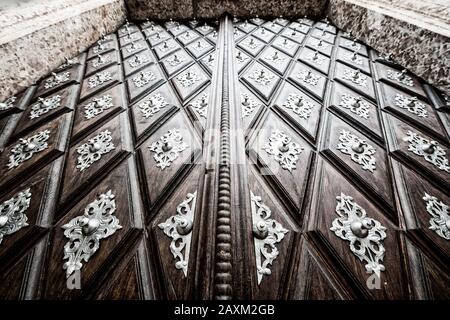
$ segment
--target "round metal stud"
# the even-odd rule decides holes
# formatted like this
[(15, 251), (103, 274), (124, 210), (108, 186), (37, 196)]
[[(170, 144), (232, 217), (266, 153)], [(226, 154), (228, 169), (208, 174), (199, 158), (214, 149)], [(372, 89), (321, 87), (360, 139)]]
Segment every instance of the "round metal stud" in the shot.
[(267, 238), (269, 230), (268, 231), (268, 226), (265, 221), (260, 220), (253, 224), (253, 233), (256, 238), (262, 240), (266, 238)]
[(83, 217), (80, 222), (80, 226), (82, 227), (82, 233), (87, 236), (92, 234), (97, 231), (100, 225), (100, 221), (99, 220), (95, 218), (91, 218)]
[(184, 218), (177, 220), (177, 225), (176, 229), (179, 235), (186, 235), (190, 233), (192, 231), (193, 225), (193, 221), (189, 219)]
[(369, 230), (373, 227), (370, 221), (371, 220), (365, 219), (361, 221), (353, 221), (355, 222), (351, 223), (350, 228), (353, 234), (359, 238), (364, 238), (368, 236), (369, 232)]

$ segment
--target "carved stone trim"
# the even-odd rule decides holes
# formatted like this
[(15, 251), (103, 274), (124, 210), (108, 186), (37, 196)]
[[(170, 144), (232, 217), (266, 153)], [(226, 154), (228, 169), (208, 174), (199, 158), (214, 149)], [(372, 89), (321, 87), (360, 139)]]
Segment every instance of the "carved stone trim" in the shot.
[(27, 138), (23, 138), (19, 139), (19, 143), (17, 144), (11, 149), (9, 157), (9, 161), (7, 165), (8, 169), (11, 169), (17, 167), (22, 163), (28, 160), (35, 154), (45, 150), (48, 146), (47, 142), (50, 136), (50, 130), (45, 130), (37, 133)]
[(28, 219), (25, 213), (29, 207), (32, 195), (29, 188), (28, 188), (16, 194), (8, 200), (0, 204), (0, 246), (2, 242), (5, 235), (10, 235), (27, 226), (28, 226), (27, 220)]
[(345, 130), (341, 130), (339, 138), (340, 143), (338, 143), (337, 148), (339, 150), (343, 153), (351, 156), (351, 158), (355, 163), (360, 164), (363, 170), (367, 170), (373, 173), (376, 168), (376, 160), (374, 156), (376, 150), (364, 140), (359, 138), (355, 135)]
[(172, 254), (175, 260), (175, 269), (181, 269), (185, 277), (187, 277), (190, 250), (193, 226), (194, 222), (195, 214), (197, 191), (193, 193), (188, 193), (186, 199), (177, 206), (176, 210), (177, 214), (168, 218), (165, 222), (158, 224), (158, 226), (172, 240), (169, 247)]

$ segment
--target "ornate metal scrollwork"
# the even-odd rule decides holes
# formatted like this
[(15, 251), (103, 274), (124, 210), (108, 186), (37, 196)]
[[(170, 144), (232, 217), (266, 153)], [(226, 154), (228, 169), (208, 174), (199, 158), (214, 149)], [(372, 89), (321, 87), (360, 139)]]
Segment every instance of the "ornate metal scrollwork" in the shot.
[(318, 84), (320, 78), (321, 77), (311, 72), (313, 71), (309, 70), (311, 69), (304, 69), (302, 70), (296, 74), (296, 77), (302, 81), (310, 85), (315, 86)]
[(132, 78), (132, 80), (135, 86), (140, 88), (147, 84), (156, 79), (156, 77), (153, 72), (149, 71), (142, 71), (136, 76)]
[(267, 55), (263, 58), (267, 61), (273, 62), (274, 63), (278, 65), (284, 64), (282, 63), (287, 59), (284, 57), (279, 55), (277, 51), (276, 51), (271, 55)]
[(407, 70), (405, 69), (400, 72), (389, 70), (387, 72), (387, 78), (391, 80), (393, 80), (410, 87), (414, 86), (414, 84), (412, 78), (407, 75), (406, 76)]
[(450, 240), (450, 213), (449, 206), (440, 201), (434, 196), (432, 196), (425, 192), (423, 199), (426, 203), (426, 208), (431, 217), (429, 221), (430, 225), (429, 229), (434, 231), (441, 237), (447, 240)]
[(253, 50), (256, 49), (262, 45), (260, 42), (255, 41), (253, 37), (250, 37), (246, 39), (241, 43), (245, 46)]
[(363, 170), (367, 170), (373, 173), (376, 168), (376, 160), (374, 156), (376, 150), (364, 140), (359, 138), (356, 136), (345, 130), (341, 130), (339, 138), (340, 143), (338, 143), (337, 148), (339, 150), (343, 153), (351, 156), (351, 159), (356, 163), (361, 165)]
[(208, 93), (204, 92), (202, 95), (191, 104), (192, 107), (201, 117), (206, 118), (207, 116), (207, 110), (209, 95)]
[(113, 107), (112, 98), (111, 96), (107, 94), (102, 96), (98, 98), (94, 98), (91, 102), (84, 106), (84, 116), (86, 120), (87, 120), (91, 119), (100, 114), (104, 111), (112, 107)]
[(8, 169), (11, 169), (17, 167), (22, 163), (28, 160), (35, 154), (45, 150), (48, 146), (47, 142), (50, 136), (50, 130), (45, 130), (37, 133), (27, 138), (23, 138), (19, 139), (19, 143), (12, 148), (10, 152), (9, 161), (7, 165)]
[(207, 43), (202, 41), (197, 41), (196, 45), (192, 46), (192, 48), (199, 52), (202, 52), (206, 47), (207, 49)]
[(247, 117), (251, 115), (254, 111), (256, 108), (260, 106), (260, 104), (259, 104), (247, 94), (245, 93), (241, 93), (241, 105), (243, 106), (242, 117)]
[(10, 109), (14, 107), (14, 103), (16, 102), (17, 98), (15, 96), (11, 96), (3, 102), (0, 102), (0, 111), (5, 111)]
[(203, 60), (207, 66), (210, 66), (208, 67), (213, 68), (214, 64), (214, 60), (215, 60), (214, 54), (211, 54), (207, 57), (209, 58), (205, 61), (206, 60)]
[(59, 66), (56, 70), (61, 71), (59, 70), (63, 70), (76, 64), (80, 61), (77, 60), (79, 59), (75, 57), (70, 59), (66, 57), (65, 58), (65, 62)]
[(400, 108), (404, 109), (413, 114), (419, 117), (420, 117), (424, 118), (428, 116), (428, 112), (427, 112), (425, 104), (419, 102), (417, 98), (415, 97), (408, 97), (402, 94), (397, 93), (395, 97), (395, 104)]
[(197, 191), (193, 193), (188, 193), (186, 199), (176, 207), (177, 214), (170, 217), (163, 223), (158, 224), (158, 227), (163, 230), (166, 235), (172, 240), (169, 248), (175, 260), (175, 268), (182, 270), (185, 277), (187, 277), (188, 266), (193, 224), (194, 223)]
[(178, 76), (177, 75), (177, 79), (183, 87), (189, 87), (193, 85), (197, 82), (201, 80), (200, 76), (198, 75), (194, 72), (188, 72), (185, 72)]
[(175, 54), (173, 56), (169, 57), (166, 61), (169, 65), (173, 67), (178, 65), (184, 61), (185, 61), (185, 59), (184, 57), (180, 57)]
[(157, 166), (163, 170), (171, 165), (172, 162), (176, 160), (181, 152), (185, 150), (188, 146), (184, 141), (178, 129), (171, 129), (167, 133), (160, 137), (159, 141), (153, 142), (149, 147), (150, 151), (154, 153), (153, 157), (157, 164)]
[(112, 74), (108, 71), (102, 71), (104, 72), (99, 72), (95, 74), (95, 75), (88, 79), (88, 84), (89, 88), (94, 88), (108, 81), (112, 80)]
[(354, 63), (358, 65), (363, 65), (363, 61), (361, 57), (357, 55), (357, 52), (355, 51), (352, 53), (345, 53), (345, 54), (344, 58), (348, 61)]
[(131, 42), (132, 43), (128, 46), (126, 46), (126, 49), (128, 53), (132, 53), (142, 49), (144, 48), (144, 45), (142, 43), (138, 42), (139, 43)]
[(305, 55), (305, 58), (310, 61), (318, 65), (322, 65), (326, 60), (325, 58), (319, 55), (318, 51), (314, 51), (316, 52), (310, 52)]
[(286, 100), (282, 105), (285, 109), (290, 109), (300, 117), (300, 118), (307, 119), (310, 117), (312, 110), (312, 104), (302, 96), (297, 94), (291, 93), (290, 93)]
[(0, 205), (0, 244), (1, 244), (5, 235), (9, 235), (14, 233), (28, 225), (27, 221), (28, 219), (25, 213), (28, 208), (30, 204), (32, 193), (31, 195), (30, 188), (28, 188), (16, 194), (11, 198)]
[(360, 44), (356, 42), (356, 39), (352, 40), (346, 40), (344, 43), (344, 45), (350, 47), (355, 51), (359, 51), (361, 48), (361, 44)]
[(159, 51), (160, 50), (163, 53), (167, 52), (175, 48), (175, 44), (171, 42), (169, 44), (166, 40), (165, 42), (164, 40), (163, 45), (157, 47)]
[(64, 230), (64, 236), (70, 240), (65, 244), (63, 260), (69, 260), (64, 263), (63, 268), (66, 272), (67, 278), (74, 272), (80, 270), (83, 266), (82, 261), (87, 263), (92, 256), (99, 248), (101, 239), (107, 238), (114, 234), (117, 230), (123, 228), (119, 224), (119, 220), (113, 215), (116, 210), (115, 196), (110, 189), (105, 194), (101, 194), (99, 198), (87, 205), (83, 214), (74, 218), (68, 223), (62, 226)]
[(288, 50), (292, 49), (295, 45), (295, 43), (285, 38), (282, 39), (284, 40), (280, 43), (278, 44), (280, 45)]
[(250, 191), (251, 197), (252, 221), (253, 226), (254, 244), (257, 269), (258, 286), (260, 284), (263, 276), (272, 274), (269, 267), (277, 257), (280, 254), (275, 244), (281, 242), (288, 231), (280, 223), (273, 219), (270, 219), (271, 215), (271, 210), (262, 201), (260, 196), (255, 196), (252, 191)]
[(129, 65), (131, 68), (135, 68), (144, 64), (150, 61), (150, 59), (149, 57), (145, 55), (141, 55), (137, 54), (138, 55), (135, 55), (134, 59), (129, 60)]
[(334, 220), (330, 229), (340, 238), (350, 242), (350, 249), (360, 260), (366, 262), (365, 267), (367, 272), (376, 274), (380, 278), (380, 272), (385, 270), (385, 266), (382, 263), (384, 258), (385, 250), (382, 241), (386, 238), (385, 227), (378, 221), (368, 217), (366, 212), (363, 208), (353, 201), (353, 197), (342, 194), (336, 197), (337, 202), (336, 211), (339, 217)]
[(370, 107), (368, 103), (364, 101), (361, 97), (356, 97), (350, 94), (344, 93), (343, 93), (341, 97), (341, 102), (340, 100), (339, 106), (349, 110), (353, 113), (361, 117), (361, 118), (368, 119), (369, 117), (369, 109)]
[(256, 68), (249, 76), (249, 78), (253, 79), (256, 82), (264, 86), (266, 86), (270, 84), (275, 77), (273, 74), (269, 73), (264, 70), (260, 68)]
[(182, 38), (187, 41), (194, 39), (196, 37), (195, 34), (194, 34), (188, 30), (189, 31), (187, 31), (180, 36), (180, 38)]
[(346, 68), (345, 67), (343, 78), (352, 82), (358, 85), (363, 87), (367, 87), (367, 81), (368, 77), (360, 72), (359, 70), (354, 70)]
[(269, 142), (265, 145), (264, 150), (269, 154), (274, 156), (275, 161), (279, 162), (280, 166), (285, 169), (291, 172), (296, 169), (296, 164), (299, 158), (298, 154), (299, 155), (303, 149), (302, 147), (295, 142), (291, 141), (293, 140), (283, 132), (279, 130), (272, 130), (271, 136), (269, 138)]
[(167, 106), (168, 106), (168, 102), (166, 100), (160, 93), (156, 93), (151, 96), (143, 101), (138, 106), (141, 111), (142, 115), (147, 119), (151, 117)]
[(98, 68), (104, 65), (108, 64), (112, 62), (111, 56), (102, 56), (100, 54), (96, 56), (98, 57), (96, 58), (98, 59), (94, 60), (93, 64), (92, 64), (94, 68)]
[(76, 150), (79, 155), (77, 159), (77, 164), (76, 168), (80, 169), (80, 171), (83, 171), (91, 166), (92, 164), (101, 159), (102, 155), (103, 155), (115, 149), (112, 139), (111, 132), (107, 130), (101, 132), (89, 140), (85, 143), (79, 146)]
[(60, 73), (58, 74), (54, 73), (53, 72), (51, 77), (45, 80), (44, 84), (44, 88), (47, 89), (49, 89), (57, 86), (58, 85), (67, 81), (70, 79), (70, 72), (68, 71), (66, 72)]
[(318, 49), (321, 48), (326, 49), (329, 45), (321, 39), (310, 38), (313, 39), (310, 41), (314, 42), (311, 44)]
[(98, 54), (103, 52), (109, 49), (110, 45), (109, 43), (105, 43), (101, 41), (98, 41), (96, 46), (93, 48), (93, 52), (94, 54)]
[(426, 161), (434, 165), (441, 170), (448, 172), (450, 172), (450, 168), (448, 165), (448, 160), (446, 157), (446, 153), (444, 149), (438, 145), (437, 141), (429, 140), (421, 136), (414, 132), (408, 131), (406, 136), (402, 140), (409, 143), (408, 150), (419, 156), (423, 157)]
[(38, 98), (38, 102), (33, 105), (32, 104), (30, 115), (29, 114), (30, 119), (33, 119), (38, 118), (42, 115), (60, 106), (61, 99), (62, 99), (60, 95), (56, 95), (48, 98)]

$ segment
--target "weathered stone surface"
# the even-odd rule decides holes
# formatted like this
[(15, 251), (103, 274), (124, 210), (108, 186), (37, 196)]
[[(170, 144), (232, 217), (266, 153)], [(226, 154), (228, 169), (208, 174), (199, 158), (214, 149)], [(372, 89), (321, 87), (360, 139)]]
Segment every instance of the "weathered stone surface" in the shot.
[(7, 10), (2, 11), (0, 42), (0, 101), (26, 88), (63, 63), (65, 57), (72, 57), (83, 51), (100, 38), (102, 33), (108, 33), (114, 31), (125, 21), (126, 11), (123, 0), (97, 0), (93, 1), (79, 0), (72, 2), (65, 1), (65, 5), (54, 10), (40, 2), (42, 6), (32, 15), (27, 14), (28, 10)]

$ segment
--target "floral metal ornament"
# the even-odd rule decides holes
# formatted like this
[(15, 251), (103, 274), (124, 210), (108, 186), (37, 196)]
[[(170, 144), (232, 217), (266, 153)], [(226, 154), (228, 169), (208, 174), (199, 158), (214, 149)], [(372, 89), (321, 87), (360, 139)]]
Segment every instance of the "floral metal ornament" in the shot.
[(199, 52), (202, 52), (206, 47), (207, 49), (207, 43), (203, 41), (197, 41), (197, 44), (191, 47), (194, 49)]
[(363, 61), (361, 57), (357, 55), (357, 51), (350, 53), (345, 53), (344, 58), (348, 61), (358, 65), (363, 65)]
[(92, 256), (100, 248), (100, 240), (107, 238), (114, 234), (117, 230), (123, 228), (118, 224), (120, 223), (117, 217), (113, 215), (116, 210), (115, 196), (110, 189), (105, 194), (101, 194), (98, 198), (85, 207), (84, 214), (74, 218), (68, 223), (62, 226), (64, 230), (64, 235), (69, 241), (65, 244), (63, 260), (68, 260), (63, 264), (63, 269), (66, 270), (66, 277), (68, 277), (74, 272), (82, 269), (84, 261), (87, 263)]
[(214, 63), (215, 59), (214, 54), (210, 54), (206, 60), (203, 59), (203, 60), (208, 67), (212, 68), (214, 65)]
[(322, 65), (326, 60), (325, 58), (319, 55), (318, 51), (314, 51), (316, 52), (310, 52), (305, 55), (305, 58), (310, 61), (318, 65)]
[(25, 213), (29, 207), (32, 195), (29, 188), (28, 188), (16, 194), (8, 200), (0, 204), (0, 245), (2, 242), (5, 235), (10, 235), (27, 226), (28, 226), (27, 220), (28, 219)]
[(426, 201), (426, 211), (430, 214), (431, 218), (429, 221), (430, 225), (429, 229), (434, 231), (441, 237), (447, 240), (450, 240), (450, 211), (449, 206), (440, 201), (434, 196), (432, 196), (425, 192), (424, 195), (423, 200)]
[(346, 80), (348, 80), (358, 85), (363, 87), (367, 87), (367, 81), (368, 77), (360, 72), (359, 70), (354, 70), (346, 68), (345, 67), (343, 78)]
[(420, 117), (424, 118), (428, 116), (428, 112), (427, 112), (425, 104), (419, 102), (417, 98), (415, 97), (408, 97), (402, 94), (397, 93), (395, 97), (395, 105), (402, 109), (404, 109), (413, 114), (419, 117)]
[(63, 70), (76, 64), (80, 61), (77, 60), (79, 59), (75, 57), (70, 59), (66, 57), (65, 58), (65, 62), (59, 66), (56, 70), (61, 71), (59, 70)]
[(128, 46), (126, 46), (126, 49), (128, 53), (132, 53), (142, 49), (144, 48), (144, 45), (142, 43), (138, 42), (139, 43), (131, 42), (132, 43)]
[(358, 43), (357, 44), (356, 39), (352, 40), (346, 40), (344, 43), (345, 46), (350, 47), (355, 51), (359, 51), (362, 47), (361, 44)]
[(157, 113), (163, 108), (164, 108), (169, 105), (165, 98), (159, 93), (156, 93), (151, 96), (143, 101), (138, 106), (141, 111), (142, 115), (147, 119), (151, 117)]
[(180, 64), (185, 61), (185, 58), (181, 56), (182, 57), (180, 57), (175, 54), (173, 56), (169, 57), (166, 61), (170, 66), (174, 67)]
[(313, 41), (312, 45), (317, 48), (317, 49), (322, 48), (326, 49), (329, 45), (321, 39), (318, 39), (312, 38), (312, 43)]
[(112, 139), (111, 132), (107, 130), (101, 132), (89, 140), (85, 143), (76, 148), (76, 150), (79, 155), (77, 159), (77, 168), (81, 171), (83, 171), (91, 166), (92, 164), (101, 159), (102, 155), (106, 154), (111, 151), (115, 149)]
[(96, 57), (99, 57), (95, 60), (94, 60), (93, 64), (92, 64), (94, 68), (98, 68), (104, 65), (108, 64), (112, 62), (112, 60), (111, 56), (101, 56), (100, 54)]
[(414, 84), (412, 79), (410, 76), (406, 75), (407, 71), (406, 69), (405, 69), (400, 72), (389, 70), (387, 72), (387, 77), (388, 79), (396, 81), (404, 85), (412, 87)]
[(97, 45), (93, 48), (93, 53), (96, 54), (101, 53), (109, 49), (110, 48), (110, 44), (109, 43), (105, 43), (101, 41), (99, 41)]
[(182, 38), (187, 41), (191, 40), (197, 37), (196, 36), (194, 33), (187, 31), (181, 35), (180, 38)]
[(270, 84), (273, 80), (275, 77), (273, 74), (269, 73), (264, 70), (260, 68), (256, 68), (249, 76), (249, 78), (253, 79), (256, 82), (264, 86), (266, 86)]
[(42, 115), (60, 106), (62, 104), (60, 104), (62, 99), (60, 95), (56, 95), (48, 98), (38, 98), (38, 102), (31, 106), (31, 111), (29, 116), (31, 120), (32, 119), (38, 118)]
[(283, 64), (283, 62), (287, 59), (284, 57), (279, 55), (277, 51), (276, 51), (271, 55), (267, 55), (263, 58), (267, 61), (272, 62), (275, 64), (279, 65)]
[(197, 82), (201, 80), (200, 76), (193, 72), (188, 71), (178, 76), (177, 75), (177, 79), (183, 87), (189, 87), (193, 85)]
[(134, 58), (134, 59), (129, 60), (129, 65), (131, 68), (135, 68), (144, 64), (150, 61), (150, 59), (149, 57), (145, 55), (141, 55), (137, 54)]
[(181, 270), (186, 278), (187, 277), (189, 258), (193, 226), (194, 222), (195, 214), (197, 191), (193, 193), (188, 193), (184, 201), (179, 204), (176, 209), (177, 214), (170, 217), (163, 223), (158, 224), (158, 227), (172, 240), (169, 247), (172, 254), (175, 260), (175, 268)]
[(261, 106), (261, 104), (259, 104), (247, 94), (246, 93), (242, 93), (241, 96), (241, 104), (243, 108), (242, 113), (242, 117), (247, 117), (251, 115), (257, 107)]
[(402, 141), (409, 142), (408, 150), (419, 156), (423, 157), (426, 161), (432, 164), (442, 171), (450, 172), (450, 168), (448, 165), (448, 160), (446, 157), (446, 153), (444, 149), (438, 145), (437, 141), (429, 140), (411, 131), (407, 131), (407, 136), (405, 136)]
[(367, 170), (373, 173), (376, 168), (376, 160), (374, 156), (376, 150), (364, 140), (359, 138), (355, 135), (351, 134), (350, 132), (345, 130), (340, 130), (339, 142), (336, 148), (343, 153), (349, 155), (354, 162), (361, 165), (363, 170)]
[(150, 71), (146, 71), (144, 72), (140, 72), (139, 75), (136, 76), (132, 78), (132, 80), (135, 86), (140, 88), (149, 83), (152, 81), (154, 81), (156, 78), (155, 74)]
[(246, 39), (241, 43), (245, 46), (253, 50), (256, 49), (262, 45), (263, 44), (258, 41), (254, 41), (256, 40), (252, 37), (250, 37)]
[(84, 116), (86, 120), (87, 120), (91, 119), (100, 114), (104, 111), (113, 107), (112, 99), (111, 95), (107, 94), (102, 96), (98, 98), (94, 98), (91, 102), (84, 106)]
[(369, 111), (370, 107), (368, 103), (364, 101), (361, 97), (357, 97), (350, 94), (345, 93), (343, 94), (342, 94), (339, 106), (345, 109), (346, 109), (362, 118), (367, 119), (369, 118)]
[(275, 161), (279, 162), (280, 166), (285, 169), (291, 172), (296, 169), (296, 164), (299, 158), (298, 154), (299, 155), (304, 148), (292, 141), (292, 139), (283, 132), (279, 130), (272, 130), (271, 136), (269, 138), (269, 142), (265, 145), (264, 150), (269, 154), (274, 156)]
[(57, 86), (58, 85), (67, 81), (70, 79), (70, 72), (68, 71), (66, 72), (60, 73), (58, 74), (54, 73), (53, 72), (51, 77), (45, 80), (44, 84), (44, 88), (47, 89), (49, 89)]
[(241, 51), (238, 51), (237, 56), (236, 54), (236, 59), (240, 65), (241, 64), (245, 62), (245, 61), (250, 59), (249, 57), (245, 56), (242, 55)]
[(181, 152), (185, 150), (188, 146), (184, 141), (178, 129), (170, 129), (167, 133), (160, 137), (159, 141), (153, 142), (149, 147), (150, 151), (154, 153), (153, 157), (157, 164), (156, 166), (163, 170), (171, 165), (171, 163), (177, 159)]
[(279, 254), (276, 244), (281, 242), (288, 231), (280, 223), (273, 219), (271, 219), (271, 210), (262, 201), (260, 196), (255, 196), (250, 190), (251, 199), (252, 221), (253, 227), (254, 245), (257, 269), (258, 286), (260, 284), (263, 276), (265, 275), (269, 276), (271, 273), (270, 267)]
[(191, 104), (192, 107), (201, 117), (206, 118), (207, 116), (207, 111), (209, 95), (206, 91), (202, 95)]
[(99, 72), (90, 78), (89, 77), (88, 84), (89, 88), (94, 88), (108, 81), (112, 80), (112, 74), (108, 71), (102, 71), (104, 72)]
[(19, 139), (19, 143), (17, 144), (11, 149), (9, 157), (9, 161), (7, 165), (8, 169), (11, 169), (17, 167), (22, 163), (30, 159), (33, 155), (42, 151), (49, 147), (47, 142), (50, 136), (50, 130), (46, 129), (48, 130), (41, 131), (27, 138), (23, 138)]
[(17, 98), (15, 96), (11, 96), (3, 102), (0, 102), (0, 111), (5, 111), (10, 109), (14, 107), (14, 103), (16, 102)]
[(380, 278), (381, 271), (385, 271), (385, 267), (382, 263), (385, 255), (385, 249), (382, 242), (386, 237), (386, 228), (382, 226), (380, 222), (372, 218), (368, 217), (366, 212), (363, 208), (353, 201), (353, 197), (342, 194), (336, 197), (337, 202), (336, 211), (339, 217), (334, 220), (330, 229), (337, 236), (342, 239), (350, 242), (350, 249), (359, 260), (365, 262), (365, 267), (367, 272), (376, 274)]
[(282, 105), (284, 108), (292, 110), (295, 114), (297, 114), (300, 118), (307, 119), (310, 117), (312, 110), (312, 104), (302, 96), (297, 94), (291, 93), (290, 93), (286, 100)]
[(167, 52), (173, 49), (174, 47), (175, 49), (175, 44), (171, 42), (168, 42), (164, 41), (163, 44), (157, 47), (159, 51), (161, 51), (163, 53)]
[(309, 69), (308, 70), (304, 69), (305, 70), (302, 70), (296, 74), (296, 77), (302, 81), (310, 85), (315, 86), (318, 84), (320, 78), (321, 77), (315, 74)]

